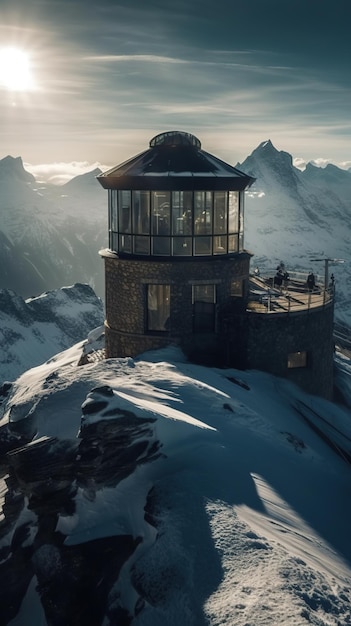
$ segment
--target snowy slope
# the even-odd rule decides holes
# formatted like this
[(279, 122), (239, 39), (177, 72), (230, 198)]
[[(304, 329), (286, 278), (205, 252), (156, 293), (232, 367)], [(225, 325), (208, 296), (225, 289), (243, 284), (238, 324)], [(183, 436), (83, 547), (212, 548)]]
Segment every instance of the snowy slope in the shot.
[[(318, 398), (307, 396), (288, 383), (262, 373), (212, 369), (188, 364), (176, 349), (151, 352), (137, 359), (111, 359), (78, 367), (82, 342), (22, 375), (4, 398), (1, 411), (0, 450), (16, 448), (7, 456), (2, 489), (4, 519), (1, 526), (0, 599), (3, 625), (20, 626), (43, 624), (169, 626), (326, 625), (341, 626), (351, 621), (350, 467), (304, 419), (308, 412), (343, 432), (345, 442), (351, 439), (349, 410)], [(350, 361), (340, 355), (344, 394), (351, 398)], [(19, 444), (34, 437), (33, 443), (18, 449)]]

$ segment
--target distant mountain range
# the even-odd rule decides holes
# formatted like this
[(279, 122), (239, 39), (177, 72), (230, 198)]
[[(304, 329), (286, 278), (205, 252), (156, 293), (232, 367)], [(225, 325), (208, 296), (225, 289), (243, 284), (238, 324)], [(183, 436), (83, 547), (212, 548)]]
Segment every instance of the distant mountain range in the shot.
[(35, 178), (24, 169), (22, 159), (8, 156), (0, 161), (0, 288), (10, 289), (26, 298), (51, 289), (55, 289), (78, 282), (89, 283), (101, 297), (104, 291), (103, 268), (97, 250), (106, 246), (107, 236), (107, 196), (95, 179), (101, 170), (96, 170), (75, 178), (62, 186), (36, 183)]
[[(36, 183), (34, 177), (24, 169), (22, 159), (8, 156), (0, 161), (0, 288), (11, 289), (26, 298), (42, 292), (78, 282), (89, 283), (100, 297), (104, 296), (103, 264), (98, 255), (99, 250), (107, 245), (107, 195), (96, 180), (99, 170), (75, 177), (63, 186)], [(337, 296), (336, 313), (340, 320), (351, 324), (351, 270), (349, 253), (351, 241), (351, 172), (332, 165), (322, 168), (309, 164), (303, 172), (294, 167), (292, 156), (286, 152), (277, 150), (270, 140), (262, 142), (237, 168), (256, 177), (256, 182), (247, 193), (245, 217), (245, 247), (255, 255), (251, 263), (269, 271), (276, 266), (278, 261), (283, 260), (290, 269), (312, 270), (324, 277), (324, 262), (310, 259), (341, 258), (346, 263), (329, 266), (336, 276)]]

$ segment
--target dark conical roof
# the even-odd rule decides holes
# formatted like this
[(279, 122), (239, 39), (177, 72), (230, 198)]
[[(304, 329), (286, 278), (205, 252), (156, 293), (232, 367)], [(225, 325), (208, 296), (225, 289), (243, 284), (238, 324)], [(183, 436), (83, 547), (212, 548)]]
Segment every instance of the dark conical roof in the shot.
[(255, 179), (223, 161), (201, 149), (201, 142), (194, 135), (181, 131), (168, 131), (155, 136), (151, 139), (149, 149), (137, 155), (97, 177), (100, 183), (105, 189), (172, 190), (242, 190), (250, 186)]

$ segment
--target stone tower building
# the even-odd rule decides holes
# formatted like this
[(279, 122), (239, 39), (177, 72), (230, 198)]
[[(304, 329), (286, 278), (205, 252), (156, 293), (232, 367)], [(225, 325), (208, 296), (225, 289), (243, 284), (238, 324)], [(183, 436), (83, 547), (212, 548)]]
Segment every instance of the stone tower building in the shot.
[[(333, 294), (328, 292), (326, 284), (317, 294), (305, 293), (272, 293), (264, 283), (253, 285), (250, 276), (250, 253), (244, 248), (244, 193), (255, 179), (202, 150), (200, 140), (187, 132), (169, 131), (160, 134), (151, 139), (148, 149), (98, 177), (100, 184), (108, 190), (109, 248), (100, 252), (105, 264), (106, 301), (105, 340), (106, 357), (136, 356), (148, 350), (174, 345), (180, 346), (189, 359), (203, 364), (258, 369), (289, 378), (308, 391), (329, 397), (332, 393), (333, 345)], [(250, 301), (259, 292), (260, 303)], [(270, 304), (275, 297), (275, 306)]]
[(244, 250), (244, 190), (255, 180), (201, 149), (200, 140), (186, 132), (171, 131), (158, 135), (151, 140), (149, 149), (98, 177), (99, 183), (108, 190), (109, 206), (109, 249), (100, 252), (105, 262), (106, 294), (106, 357), (136, 355), (144, 351), (172, 344), (179, 345), (192, 359), (218, 362), (223, 359), (220, 337), (223, 333), (222, 314), (230, 304), (238, 311), (244, 310), (248, 292), (250, 254)]

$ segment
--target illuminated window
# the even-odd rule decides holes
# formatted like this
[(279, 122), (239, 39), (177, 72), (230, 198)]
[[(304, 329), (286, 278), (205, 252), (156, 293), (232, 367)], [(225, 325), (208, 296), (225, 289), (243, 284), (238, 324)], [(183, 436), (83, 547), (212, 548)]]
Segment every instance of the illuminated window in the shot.
[(170, 306), (170, 286), (162, 284), (149, 284), (147, 287), (147, 329), (151, 331), (165, 331), (169, 330)]
[(167, 256), (204, 256), (234, 254), (243, 249), (243, 227), (241, 197), (239, 191), (177, 191), (119, 190), (111, 189), (109, 193), (109, 246), (113, 251), (124, 254)]
[(231, 282), (231, 296), (238, 297), (242, 297), (243, 295), (243, 281), (242, 279), (238, 279)]
[(170, 192), (166, 191), (155, 191), (150, 193), (153, 195), (151, 199), (152, 203), (152, 233), (155, 235), (165, 236), (170, 234)]
[(288, 367), (289, 369), (296, 368), (303, 368), (307, 367), (307, 352), (305, 351), (299, 351), (292, 353), (288, 354)]
[(229, 191), (229, 233), (237, 233), (239, 230), (239, 193), (235, 191)]

